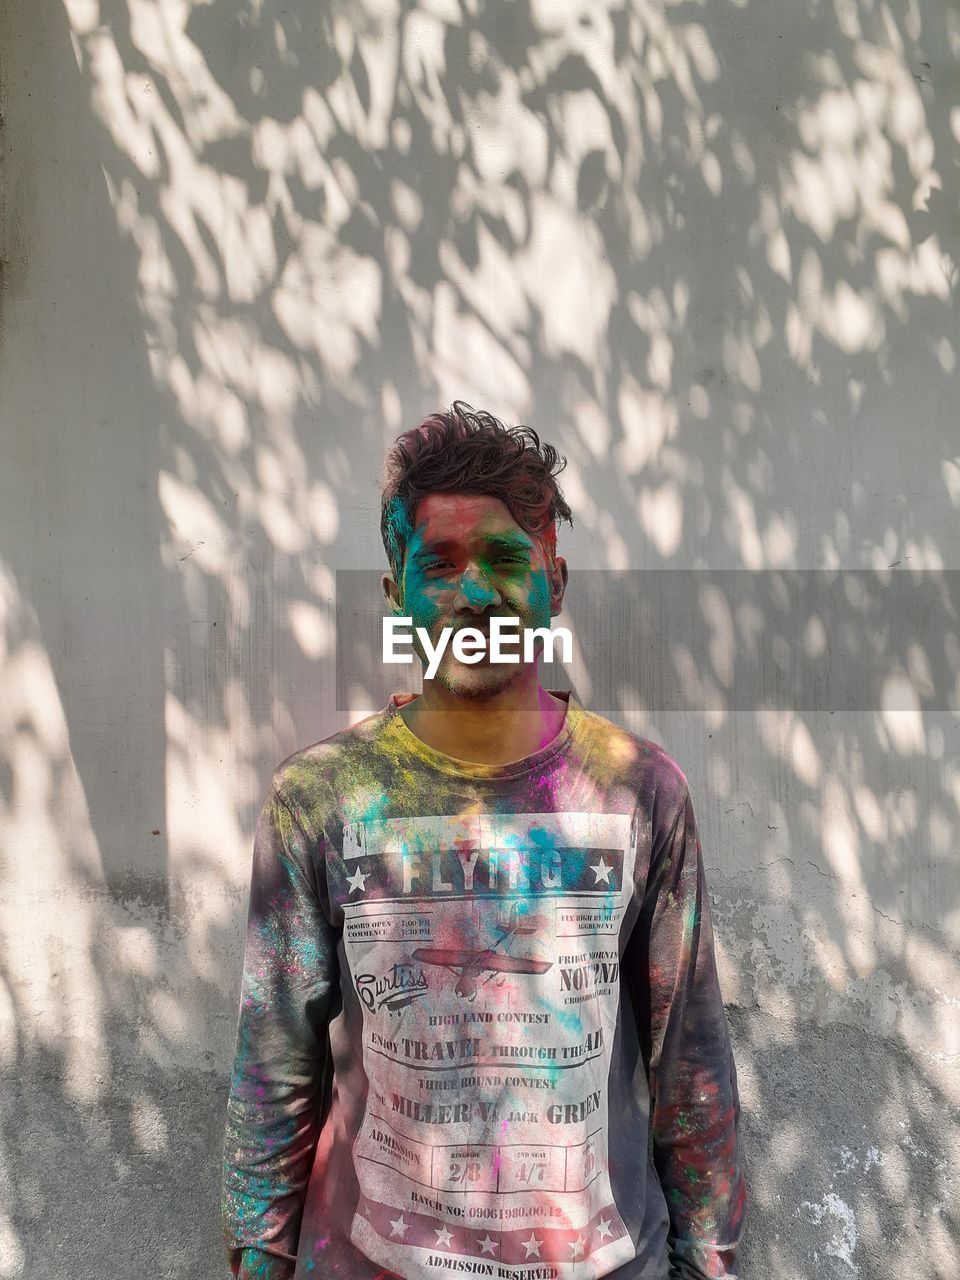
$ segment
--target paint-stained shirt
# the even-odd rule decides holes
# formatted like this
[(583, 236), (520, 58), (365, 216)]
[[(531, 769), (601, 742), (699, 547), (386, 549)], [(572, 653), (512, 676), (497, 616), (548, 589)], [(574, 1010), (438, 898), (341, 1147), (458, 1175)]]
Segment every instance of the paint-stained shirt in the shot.
[(557, 692), (568, 703), (564, 724), (552, 742), (521, 760), (501, 765), (467, 763), (429, 747), (407, 725), (399, 709), (415, 695), (395, 694), (380, 712), (288, 758), (276, 769), (255, 837), (235, 1059), (227, 1107), (222, 1192), (224, 1242), (234, 1275), (302, 1280), (447, 1280), (468, 1275), (537, 1280), (688, 1280), (733, 1276), (746, 1196), (739, 1152), (737, 1079), (719, 986), (697, 821), (684, 774), (663, 748), (586, 709), (573, 693)]

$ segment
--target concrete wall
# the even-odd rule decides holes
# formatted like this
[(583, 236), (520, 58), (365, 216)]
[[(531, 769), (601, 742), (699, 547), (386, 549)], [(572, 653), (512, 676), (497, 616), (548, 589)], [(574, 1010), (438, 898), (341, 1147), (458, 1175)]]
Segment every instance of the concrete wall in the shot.
[(753, 1198), (743, 1277), (956, 1277), (958, 1273), (960, 822), (960, 445), (956, 404), (960, 251), (960, 10), (939, 0), (680, 4), (546, 0), (214, 4), (197, 0), (8, 0), (0, 11), (2, 202), (0, 301), (0, 849), (0, 1278), (222, 1275), (216, 1208), (223, 1109), (234, 1036), (253, 821), (274, 763), (381, 705), (381, 690), (348, 673), (336, 698), (336, 572), (382, 568), (375, 480), (393, 434), (458, 395), (537, 427), (570, 458), (563, 482), (577, 521), (560, 543), (575, 572), (566, 616), (579, 644), (568, 678), (592, 707), (663, 743), (686, 769), (701, 822), (742, 1085)]

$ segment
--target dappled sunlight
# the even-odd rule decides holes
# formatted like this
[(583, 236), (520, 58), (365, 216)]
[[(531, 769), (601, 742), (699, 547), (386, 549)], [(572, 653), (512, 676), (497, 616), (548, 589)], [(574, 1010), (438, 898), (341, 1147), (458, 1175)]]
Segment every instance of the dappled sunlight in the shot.
[(245, 770), (239, 771), (235, 748), (239, 741), (249, 741), (263, 734), (272, 739), (272, 727), (264, 729), (250, 723), (246, 700), (234, 681), (230, 681), (226, 693), (227, 724), (222, 728), (200, 723), (169, 693), (166, 710), (169, 749), (167, 785), (171, 792), (189, 799), (188, 803), (170, 814), (175, 847), (189, 847), (200, 833), (217, 833), (217, 852), (222, 860), (221, 871), (229, 875), (236, 867), (234, 850), (242, 845), (244, 836), (232, 801), (225, 789), (224, 769), (216, 763), (228, 752), (233, 756), (232, 775), (240, 794), (246, 794), (248, 788), (257, 789), (258, 779), (250, 761)]
[(878, 736), (885, 737), (891, 749), (900, 755), (923, 755), (925, 751), (925, 734), (922, 714), (916, 688), (904, 675), (898, 673), (885, 681), (882, 692), (884, 705), (879, 718)]
[[(119, 1051), (137, 1051), (163, 1066), (208, 1061), (195, 1002), (198, 980), (223, 983), (223, 957), (208, 931), (219, 920), (230, 933), (241, 885), (228, 891), (236, 865), (233, 856), (204, 878), (196, 866), (188, 866), (181, 881), (175, 864), (170, 879), (186, 907), (175, 924), (152, 900), (148, 888), (127, 877), (111, 890), (105, 881), (53, 674), (39, 641), (36, 619), (22, 601), (10, 574), (3, 574), (3, 635), (18, 639), (3, 663), (2, 713), (7, 802), (0, 811), (0, 845), (23, 853), (5, 866), (4, 928), (0, 960), (3, 984), (1, 1052), (4, 1065), (15, 1070), (43, 1051), (62, 1058), (61, 1081), (66, 1097), (89, 1106), (102, 1102)], [(229, 833), (225, 852), (245, 841), (218, 776), (203, 798), (210, 810), (198, 813), (197, 804), (172, 814), (177, 848), (187, 849), (200, 821)], [(118, 1017), (128, 1024), (129, 1044), (114, 1039)], [(176, 760), (177, 735), (171, 734), (171, 770)], [(223, 741), (213, 743), (209, 751), (224, 751)], [(222, 902), (226, 886), (230, 903)]]
[(161, 1112), (152, 1098), (142, 1091), (136, 1091), (131, 1098), (131, 1129), (141, 1150), (145, 1152), (164, 1152), (168, 1149), (169, 1141), (166, 1123)]
[[(4, 803), (0, 812), (0, 847), (12, 854), (4, 862), (3, 927), (0, 931), (0, 966), (7, 997), (3, 1002), (0, 1050), (5, 1066), (16, 1067), (44, 1047), (63, 1054), (63, 1087), (70, 1097), (89, 1104), (98, 1097), (97, 1077), (110, 1055), (105, 1039), (102, 982), (90, 951), (100, 914), (84, 888), (98, 877), (99, 861), (80, 784), (73, 767), (68, 729), (50, 663), (43, 649), (36, 620), (9, 571), (0, 564), (0, 681), (0, 735), (3, 741)], [(48, 925), (51, 902), (60, 905), (55, 931)]]

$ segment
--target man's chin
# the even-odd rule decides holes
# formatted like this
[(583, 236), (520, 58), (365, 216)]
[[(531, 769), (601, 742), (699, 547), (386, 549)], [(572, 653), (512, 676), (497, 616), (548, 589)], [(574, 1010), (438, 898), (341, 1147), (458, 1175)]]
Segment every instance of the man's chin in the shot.
[(470, 665), (453, 662), (449, 667), (438, 671), (433, 680), (448, 693), (466, 700), (482, 700), (500, 693), (512, 683), (518, 673), (515, 664), (512, 669), (505, 664), (491, 664), (486, 662), (475, 665)]

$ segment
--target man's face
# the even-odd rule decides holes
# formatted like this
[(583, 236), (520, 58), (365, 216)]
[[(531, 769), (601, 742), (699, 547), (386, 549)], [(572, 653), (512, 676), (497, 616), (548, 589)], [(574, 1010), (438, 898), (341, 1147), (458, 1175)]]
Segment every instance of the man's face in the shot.
[[(561, 612), (568, 571), (563, 557), (555, 557), (552, 566), (540, 543), (520, 527), (499, 499), (483, 495), (437, 493), (429, 495), (417, 504), (413, 537), (409, 538), (399, 584), (386, 574), (381, 581), (395, 614), (412, 617), (412, 627), (423, 627), (435, 646), (445, 626), (455, 631), (470, 627), (488, 632), (490, 617), (517, 617), (519, 624), (504, 642), (508, 652), (523, 657), (524, 633), (536, 627), (550, 628), (550, 619)], [(456, 659), (450, 638), (434, 679), (450, 692), (466, 698), (481, 698), (499, 691), (530, 669), (521, 662), (493, 663), (485, 652), (481, 661), (470, 665)], [(427, 656), (414, 630), (414, 647), (426, 666)], [(537, 641), (538, 655), (543, 642)]]

